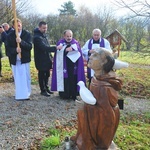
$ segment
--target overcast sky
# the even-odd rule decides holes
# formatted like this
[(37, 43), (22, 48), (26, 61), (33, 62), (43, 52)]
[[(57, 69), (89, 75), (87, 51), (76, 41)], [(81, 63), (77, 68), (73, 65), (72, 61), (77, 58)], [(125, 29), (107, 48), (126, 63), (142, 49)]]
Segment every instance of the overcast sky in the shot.
[[(59, 14), (58, 9), (63, 8), (60, 6), (64, 4), (64, 2), (68, 2), (70, 0), (31, 0), (33, 4), (33, 5), (38, 13), (45, 15), (48, 15), (50, 13), (55, 14)], [(95, 11), (99, 8), (100, 8), (100, 6), (105, 4), (106, 5), (111, 5), (111, 7), (117, 7), (113, 5), (112, 2), (116, 0), (103, 0), (103, 3), (102, 0), (71, 0), (75, 6), (75, 9), (78, 10), (78, 8), (82, 5), (86, 6), (87, 7), (92, 11), (96, 10)], [(126, 12), (122, 10), (118, 10), (120, 11), (119, 13), (120, 15), (125, 13)]]

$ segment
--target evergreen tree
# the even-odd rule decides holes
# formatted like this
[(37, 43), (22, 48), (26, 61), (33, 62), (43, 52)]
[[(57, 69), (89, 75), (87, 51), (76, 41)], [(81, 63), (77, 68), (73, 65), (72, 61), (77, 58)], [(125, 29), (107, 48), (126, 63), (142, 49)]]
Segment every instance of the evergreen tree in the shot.
[(75, 11), (73, 2), (69, 1), (68, 2), (64, 2), (64, 3), (65, 4), (61, 5), (62, 9), (58, 9), (58, 10), (60, 13), (60, 15), (71, 15), (76, 16), (76, 9)]

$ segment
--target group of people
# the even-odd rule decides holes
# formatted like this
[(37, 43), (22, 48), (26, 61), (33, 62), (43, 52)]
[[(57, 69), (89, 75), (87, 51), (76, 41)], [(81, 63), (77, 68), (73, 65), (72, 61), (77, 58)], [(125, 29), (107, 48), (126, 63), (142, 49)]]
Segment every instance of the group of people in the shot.
[[(30, 97), (31, 91), (31, 87), (30, 64), (31, 58), (32, 42), (33, 44), (34, 52), (34, 56), (35, 66), (38, 71), (38, 79), (40, 91), (40, 94), (44, 96), (49, 97), (53, 92), (58, 91), (60, 98), (65, 99), (71, 99), (76, 100), (79, 93), (79, 88), (77, 85), (78, 81), (82, 81), (86, 83), (84, 68), (84, 58), (88, 61), (90, 56), (93, 52), (95, 48), (103, 47), (112, 53), (109, 41), (101, 37), (101, 29), (94, 29), (92, 33), (92, 38), (88, 40), (82, 48), (77, 40), (73, 38), (73, 32), (69, 29), (65, 30), (63, 34), (63, 38), (59, 40), (55, 46), (51, 46), (46, 36), (47, 29), (48, 27), (47, 23), (43, 21), (39, 22), (38, 27), (34, 31), (33, 40), (31, 33), (30, 33), (22, 28), (22, 24), (21, 20), (17, 19), (17, 30), (13, 19), (12, 24), (12, 30), (8, 33), (5, 29), (0, 29), (1, 37), (5, 34), (5, 40), (3, 40), (7, 52), (6, 54), (8, 57), (11, 65), (14, 78), (15, 88), (15, 100), (28, 100)], [(90, 82), (92, 77), (93, 77), (94, 71), (88, 68), (88, 76)], [(49, 84), (50, 70), (52, 69), (51, 88)], [(16, 30), (18, 31), (18, 35), (16, 35)], [(52, 54), (50, 53), (54, 53), (54, 59)]]

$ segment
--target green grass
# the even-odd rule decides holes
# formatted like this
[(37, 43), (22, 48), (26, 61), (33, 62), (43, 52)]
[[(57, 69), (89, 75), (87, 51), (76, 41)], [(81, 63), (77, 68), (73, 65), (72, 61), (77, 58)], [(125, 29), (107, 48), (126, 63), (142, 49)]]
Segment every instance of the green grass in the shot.
[(52, 150), (56, 147), (60, 145), (60, 139), (59, 134), (54, 134), (56, 135), (52, 135), (44, 138), (43, 139), (41, 142), (41, 150)]
[(74, 126), (74, 120), (70, 125), (70, 122), (69, 122), (64, 125), (61, 125), (59, 122), (59, 125), (56, 125), (56, 121), (54, 126), (56, 127), (50, 127), (47, 132), (48, 133), (47, 137), (45, 137), (41, 140), (40, 145), (40, 150), (54, 150), (56, 147), (56, 150), (58, 146), (64, 142), (65, 138), (65, 137), (69, 137), (76, 134), (76, 130), (77, 131), (75, 127)]
[(150, 57), (149, 53), (139, 53), (131, 52), (123, 51), (125, 52), (121, 52), (119, 59), (123, 61), (125, 61), (129, 63), (129, 67), (125, 69), (117, 70), (117, 74), (122, 78), (123, 82), (123, 87), (121, 91), (119, 92), (122, 94), (129, 95), (134, 97), (145, 98), (149, 99), (150, 97), (150, 80), (149, 76), (150, 74)]
[(132, 122), (130, 126), (128, 125), (120, 124), (116, 133), (116, 137), (115, 137), (114, 141), (118, 146), (121, 150), (149, 150), (150, 145), (149, 141), (150, 137), (150, 132), (148, 130), (149, 125), (147, 124), (142, 124), (142, 126), (140, 126), (132, 125)]
[(150, 144), (150, 112), (146, 112), (145, 114), (127, 114), (126, 116), (122, 115), (121, 115), (119, 127), (118, 127), (114, 141), (118, 146), (121, 150), (149, 150)]
[(125, 51), (121, 51), (120, 55), (118, 59), (120, 59), (120, 60), (128, 62), (132, 64), (149, 65), (150, 65), (150, 53), (146, 52), (148, 53), (135, 52)]
[(150, 77), (149, 79), (150, 72), (150, 68), (144, 68), (132, 67), (128, 67), (130, 68), (119, 70), (118, 69), (117, 73), (123, 81), (123, 86), (121, 91), (120, 92), (121, 94), (128, 95), (135, 97), (139, 97), (139, 98), (141, 97), (149, 99), (150, 97)]

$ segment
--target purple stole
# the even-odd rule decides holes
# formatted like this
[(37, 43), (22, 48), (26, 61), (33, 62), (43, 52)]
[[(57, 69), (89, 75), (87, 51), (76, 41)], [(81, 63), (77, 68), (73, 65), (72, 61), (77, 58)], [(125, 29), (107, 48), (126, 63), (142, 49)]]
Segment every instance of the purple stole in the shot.
[[(75, 64), (74, 67), (74, 74), (77, 74), (77, 84), (80, 81), (84, 81), (82, 82), (86, 83), (85, 78), (84, 69), (84, 65), (83, 58), (80, 46), (78, 42), (74, 39), (73, 38), (70, 44), (76, 44), (81, 55), (78, 60), (73, 64)], [(54, 91), (58, 91), (57, 88), (57, 78), (56, 63), (56, 56), (57, 50), (54, 55), (53, 70), (52, 75), (51, 90)], [(63, 57), (63, 77), (66, 78), (68, 77), (68, 74), (66, 62), (66, 57), (67, 56)], [(65, 39), (62, 39), (58, 41), (57, 46), (61, 44), (65, 45), (66, 43)], [(79, 86), (77, 90), (79, 91)]]
[[(91, 50), (92, 48), (93, 43), (92, 42), (93, 39), (91, 38), (89, 41), (88, 45), (88, 49)], [(91, 76), (91, 70), (88, 66), (87, 68), (87, 76), (90, 80)], [(101, 40), (99, 43), (100, 47), (105, 47), (104, 40), (102, 37)], [(88, 53), (88, 58), (91, 54), (92, 53)]]

